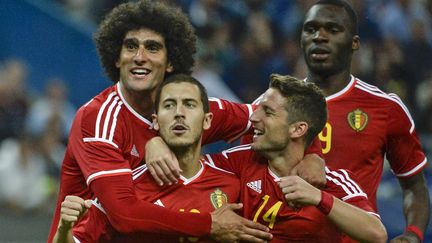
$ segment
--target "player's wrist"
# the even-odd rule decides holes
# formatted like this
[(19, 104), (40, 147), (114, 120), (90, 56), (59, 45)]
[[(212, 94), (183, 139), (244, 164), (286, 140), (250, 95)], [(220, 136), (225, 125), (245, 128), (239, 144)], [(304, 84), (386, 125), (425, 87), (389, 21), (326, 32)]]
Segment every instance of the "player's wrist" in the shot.
[(326, 192), (321, 190), (321, 199), (317, 206), (316, 206), (323, 214), (328, 215), (330, 212), (333, 206), (334, 202), (334, 197), (330, 194)]
[(420, 242), (423, 242), (424, 238), (423, 232), (416, 226), (414, 225), (408, 225), (405, 229), (406, 234), (408, 232), (412, 233), (418, 238)]

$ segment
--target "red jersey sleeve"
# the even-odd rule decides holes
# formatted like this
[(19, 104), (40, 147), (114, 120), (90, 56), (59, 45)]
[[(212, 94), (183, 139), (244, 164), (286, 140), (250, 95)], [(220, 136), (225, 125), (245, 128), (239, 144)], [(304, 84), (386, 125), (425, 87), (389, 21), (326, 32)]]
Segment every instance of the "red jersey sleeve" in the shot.
[(214, 98), (209, 99), (210, 110), (213, 114), (213, 118), (211, 126), (209, 130), (204, 131), (203, 138), (203, 144), (207, 144), (218, 141), (223, 140), (228, 142), (232, 142), (236, 140), (246, 133), (248, 132), (252, 133), (251, 124), (249, 118), (252, 113), (254, 109), (254, 106), (249, 104), (240, 104), (220, 99)]
[(347, 170), (341, 169), (336, 170), (332, 170), (327, 167), (325, 169), (326, 173), (327, 185), (324, 190), (330, 193), (341, 200), (364, 210), (369, 213), (379, 216), (373, 209), (372, 205), (369, 201), (367, 195), (358, 183), (353, 173)]
[(125, 119), (117, 112), (113, 108), (110, 113), (101, 107), (95, 107), (91, 105), (82, 108), (82, 114), (76, 119), (77, 125), (72, 128), (69, 142), (76, 160), (79, 165), (88, 185), (93, 180), (100, 177), (124, 174), (131, 174), (130, 163), (124, 157), (122, 153), (123, 138), (126, 136), (125, 127)]
[(193, 214), (195, 213), (181, 213), (176, 211), (172, 211), (145, 201), (139, 200), (134, 190), (131, 176), (127, 175), (118, 175), (120, 176), (101, 177), (93, 181), (90, 186), (95, 195), (103, 206), (107, 216), (112, 226), (118, 231), (124, 233), (140, 231), (167, 234), (185, 234), (193, 236), (202, 236), (206, 235), (210, 232), (211, 222), (211, 217), (209, 213)]
[(103, 208), (100, 207), (97, 202), (94, 201), (92, 206), (82, 218), (74, 225), (73, 230), (73, 237), (78, 239), (80, 243), (81, 242), (103, 242), (110, 241), (113, 233), (113, 229), (103, 211), (102, 212)]
[(408, 110), (398, 96), (390, 93), (390, 97), (394, 99), (389, 113), (388, 124), (387, 139), (386, 156), (395, 175), (399, 177), (409, 177), (416, 174), (426, 166), (427, 160), (422, 148), (418, 137), (415, 130), (414, 122)]

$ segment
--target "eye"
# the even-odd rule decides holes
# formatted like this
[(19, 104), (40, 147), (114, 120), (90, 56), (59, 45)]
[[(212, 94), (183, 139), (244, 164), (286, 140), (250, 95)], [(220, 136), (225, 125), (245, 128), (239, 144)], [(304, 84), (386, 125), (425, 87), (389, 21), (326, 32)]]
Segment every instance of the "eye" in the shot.
[(124, 42), (124, 46), (127, 50), (132, 51), (136, 50), (138, 48), (138, 44), (131, 40), (127, 40)]
[(146, 48), (149, 52), (154, 53), (158, 52), (162, 47), (161, 46), (159, 43), (150, 43), (146, 45)]
[(175, 104), (172, 102), (166, 102), (163, 106), (164, 109), (171, 109), (175, 107)]
[(340, 32), (341, 30), (340, 29), (336, 27), (332, 27), (330, 30), (330, 32), (334, 34)]
[(303, 29), (304, 32), (311, 34), (315, 33), (316, 31), (315, 27), (311, 26), (305, 26)]
[(273, 116), (274, 114), (272, 111), (267, 108), (265, 108), (263, 109), (266, 116), (269, 117)]
[(196, 108), (196, 106), (197, 106), (195, 102), (188, 102), (184, 105), (188, 108), (191, 109)]

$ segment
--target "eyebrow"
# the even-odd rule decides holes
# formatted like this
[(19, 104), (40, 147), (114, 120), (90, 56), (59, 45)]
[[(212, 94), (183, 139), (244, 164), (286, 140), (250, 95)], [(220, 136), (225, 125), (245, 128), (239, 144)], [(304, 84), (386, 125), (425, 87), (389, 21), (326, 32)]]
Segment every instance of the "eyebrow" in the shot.
[[(153, 40), (154, 39), (150, 39), (142, 42), (145, 46), (154, 45), (159, 47), (163, 47), (163, 43), (161, 41)], [(127, 44), (133, 42), (131, 43), (135, 43), (139, 44), (140, 43), (138, 39), (136, 38), (130, 37), (132, 38), (126, 38), (123, 40), (123, 44)]]
[[(185, 103), (190, 102), (199, 103), (199, 100), (198, 100), (194, 98), (185, 98), (180, 100), (182, 101), (180, 102)], [(173, 102), (177, 103), (177, 100), (173, 98), (168, 98), (166, 99), (165, 99), (161, 102), (164, 103), (169, 102)]]

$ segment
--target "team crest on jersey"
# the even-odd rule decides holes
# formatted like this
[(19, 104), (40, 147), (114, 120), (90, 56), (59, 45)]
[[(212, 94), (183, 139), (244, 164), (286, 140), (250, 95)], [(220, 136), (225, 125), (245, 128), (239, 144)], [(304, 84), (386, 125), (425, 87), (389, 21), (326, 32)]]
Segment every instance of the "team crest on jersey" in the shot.
[(220, 208), (223, 204), (227, 203), (227, 195), (222, 191), (218, 188), (215, 191), (210, 194), (210, 200), (212, 204), (215, 209)]
[(357, 132), (364, 130), (364, 129), (368, 123), (368, 116), (366, 113), (359, 109), (356, 109), (354, 110), (348, 114), (347, 119), (348, 122), (351, 128)]

